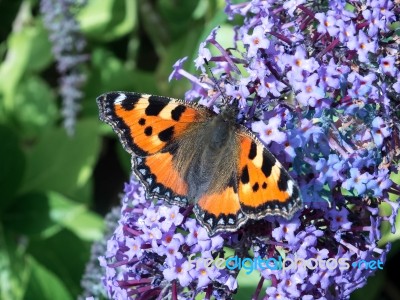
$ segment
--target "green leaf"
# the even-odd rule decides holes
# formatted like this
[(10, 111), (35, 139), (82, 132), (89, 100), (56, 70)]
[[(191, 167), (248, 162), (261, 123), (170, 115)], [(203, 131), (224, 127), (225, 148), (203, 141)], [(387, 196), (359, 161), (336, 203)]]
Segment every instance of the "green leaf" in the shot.
[(92, 54), (92, 64), (94, 69), (88, 81), (87, 97), (94, 99), (102, 93), (108, 91), (126, 89), (133, 86), (135, 83), (134, 76), (134, 72), (123, 64), (124, 63), (111, 52), (101, 48), (96, 48)]
[(88, 210), (84, 204), (79, 204), (57, 193), (51, 192), (48, 193), (50, 210), (50, 218), (59, 224), (68, 229), (81, 239), (83, 240), (92, 241), (101, 239), (104, 225), (102, 218), (94, 213)]
[[(63, 299), (68, 300), (73, 298), (69, 290), (65, 285), (62, 279), (58, 277), (52, 272), (33, 258), (29, 257), (29, 262), (31, 266), (31, 274), (29, 282), (24, 299)], [(60, 263), (65, 265), (65, 261)]]
[(94, 100), (103, 93), (111, 91), (119, 91), (123, 90), (128, 91), (135, 91), (153, 94), (157, 94), (157, 82), (152, 73), (133, 69), (125, 64), (111, 52), (102, 48), (97, 48), (93, 51), (91, 60), (93, 69), (89, 76), (85, 91), (86, 98), (93, 100), (83, 107), (83, 114), (98, 117), (98, 108)]
[(20, 148), (18, 139), (15, 133), (7, 127), (0, 125), (0, 157), (2, 158), (0, 161), (0, 189), (1, 193), (0, 210), (1, 212), (12, 202), (13, 198), (21, 184), (26, 164), (25, 156)]
[(64, 228), (68, 229), (82, 240), (93, 241), (101, 238), (103, 230), (103, 222), (101, 218), (94, 213), (90, 212), (84, 204), (74, 202), (60, 194), (53, 192), (45, 193), (33, 193), (24, 195), (15, 199), (14, 205), (9, 209), (3, 219), (6, 228), (24, 235), (48, 237), (55, 234)]
[(192, 19), (192, 14), (195, 10), (199, 4), (199, 0), (192, 1), (178, 0), (174, 1), (164, 0), (157, 0), (157, 9), (165, 20), (171, 23), (180, 24), (185, 24)]
[(211, 1), (205, 0), (199, 0), (197, 6), (193, 12), (192, 17), (196, 20), (206, 17), (207, 13), (207, 10), (210, 8), (208, 7), (214, 4), (209, 2)]
[(21, 4), (22, 0), (16, 0), (12, 1), (0, 1), (0, 10), (2, 14), (2, 16), (0, 19), (0, 41), (2, 41), (11, 30), (13, 21), (14, 21), (16, 15)]
[(80, 199), (80, 191), (89, 181), (100, 150), (100, 138), (98, 130), (100, 122), (95, 119), (87, 119), (77, 123), (76, 128), (76, 132), (74, 136), (68, 136), (63, 128), (53, 128), (44, 133), (38, 142), (28, 155), (27, 167), (21, 192), (26, 192), (34, 190), (52, 190), (58, 192), (76, 200), (83, 201), (88, 199)]
[[(392, 228), (388, 221), (382, 221), (382, 223), (380, 229), (382, 236), (378, 243), (378, 247), (383, 247), (386, 243), (391, 242), (395, 242), (396, 240), (400, 240), (400, 229), (399, 231), (400, 225), (400, 214), (397, 214), (395, 222), (396, 232), (394, 233), (391, 232)], [(379, 205), (382, 206), (382, 205), (383, 204)]]
[[(392, 228), (388, 221), (383, 221), (381, 225), (380, 229), (382, 236), (378, 243), (379, 246), (382, 247), (389, 242), (394, 242), (400, 240), (400, 214), (397, 214), (395, 222), (396, 232), (392, 234)], [(382, 202), (379, 206), (379, 212), (380, 216), (384, 216), (389, 217), (393, 212), (393, 208), (387, 202)], [(398, 184), (400, 183), (400, 174), (391, 173), (390, 179), (395, 183)], [(399, 196), (392, 193), (389, 193), (389, 197), (390, 201), (396, 202)]]
[(185, 80), (178, 80), (180, 81), (172, 80), (170, 83), (168, 79), (173, 69), (173, 64), (179, 59), (189, 54), (193, 54), (188, 59), (185, 66), (194, 65), (193, 61), (198, 49), (198, 37), (202, 30), (200, 27), (194, 27), (179, 39), (175, 41), (168, 47), (158, 66), (156, 77), (159, 89), (163, 95), (172, 97), (183, 98), (184, 92), (188, 90), (189, 82)]
[(10, 231), (30, 236), (43, 235), (50, 235), (61, 229), (61, 226), (55, 222), (50, 217), (50, 209), (48, 195), (41, 193), (31, 193), (15, 198), (14, 205), (10, 207), (6, 214), (3, 217), (4, 226)]
[(30, 39), (31, 47), (28, 59), (29, 63), (27, 66), (26, 72), (40, 72), (49, 66), (53, 59), (52, 50), (52, 46), (49, 40), (49, 33), (40, 22), (34, 25), (36, 26), (30, 28), (31, 32), (29, 37)]
[(41, 78), (34, 76), (30, 76), (21, 82), (18, 86), (14, 99), (17, 109), (13, 114), (13, 119), (20, 131), (22, 131), (26, 138), (31, 138), (35, 137), (41, 133), (45, 127), (54, 124), (58, 114), (55, 100), (55, 96), (48, 86)]
[[(55, 275), (62, 279), (62, 283), (75, 298), (81, 292), (80, 280), (86, 264), (90, 255), (90, 243), (86, 243), (81, 240), (75, 235), (68, 230), (63, 230), (47, 239), (37, 240), (32, 240), (29, 244), (27, 251), (45, 268)], [(60, 297), (47, 298), (50, 299), (65, 299)], [(38, 297), (35, 299), (44, 299), (39, 297)]]
[(9, 37), (7, 43), (8, 48), (6, 58), (0, 66), (0, 93), (3, 92), (5, 110), (10, 111), (14, 110), (15, 106), (14, 98), (18, 84), (22, 79), (24, 74), (30, 71), (37, 71), (42, 69), (50, 63), (51, 59), (51, 48), (48, 39), (47, 33), (41, 25), (40, 26), (34, 23), (30, 22), (19, 31), (14, 31)]
[(86, 6), (81, 10), (77, 17), (83, 32), (91, 38), (103, 41), (109, 41), (123, 36), (132, 31), (136, 24), (137, 20), (137, 6), (136, 1), (130, 0), (120, 1), (122, 0), (90, 0)]
[(37, 193), (29, 193), (19, 197), (15, 198), (14, 205), (10, 207), (6, 214), (4, 215), (3, 220), (5, 227), (10, 231), (29, 236), (51, 236), (62, 229), (62, 222), (53, 215), (52, 218), (51, 196), (47, 195), (49, 194), (36, 192)]
[[(168, 31), (172, 34), (173, 41), (175, 38), (188, 31), (187, 28), (193, 28), (194, 22), (193, 17), (193, 13), (196, 9), (198, 5), (198, 0), (194, 1), (180, 0), (173, 1), (167, 0), (158, 0), (157, 3), (157, 12), (159, 12), (162, 18), (164, 23), (169, 29)], [(157, 27), (152, 30), (160, 30)]]
[(7, 234), (3, 234), (4, 232), (1, 223), (0, 226), (0, 299), (9, 299), (18, 300), (23, 299), (30, 274), (29, 265), (24, 257), (25, 251), (23, 240), (19, 239), (21, 245), (17, 245), (15, 236)]

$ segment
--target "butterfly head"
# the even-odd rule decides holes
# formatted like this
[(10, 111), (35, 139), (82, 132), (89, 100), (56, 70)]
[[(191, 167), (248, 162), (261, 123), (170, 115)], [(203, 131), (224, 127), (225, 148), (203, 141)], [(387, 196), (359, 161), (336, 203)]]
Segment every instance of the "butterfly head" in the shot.
[(234, 123), (236, 122), (236, 118), (239, 111), (237, 108), (238, 107), (229, 106), (222, 109), (220, 114), (219, 115), (220, 119), (228, 123)]
[(236, 123), (236, 120), (239, 113), (238, 100), (236, 99), (235, 98), (231, 104), (227, 103), (227, 101), (223, 101), (226, 103), (221, 109), (221, 113), (220, 111), (219, 117), (224, 121), (231, 124)]

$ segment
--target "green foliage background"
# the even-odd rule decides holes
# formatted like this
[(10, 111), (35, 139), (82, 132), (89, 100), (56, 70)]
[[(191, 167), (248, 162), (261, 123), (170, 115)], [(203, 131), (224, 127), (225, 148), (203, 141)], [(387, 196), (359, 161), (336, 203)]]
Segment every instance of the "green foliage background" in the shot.
[[(59, 77), (42, 17), (39, 13), (39, 2), (34, 0), (0, 1), (0, 299), (74, 299), (81, 293), (80, 281), (89, 256), (91, 242), (102, 238), (103, 225), (102, 216), (117, 200), (117, 194), (122, 191), (124, 180), (128, 180), (130, 173), (129, 157), (121, 148), (110, 128), (99, 121), (95, 98), (104, 92), (115, 90), (124, 90), (150, 93), (182, 98), (188, 87), (188, 82), (167, 81), (174, 63), (180, 58), (188, 56), (186, 67), (189, 72), (195, 72), (193, 60), (196, 56), (199, 45), (216, 25), (222, 25), (219, 40), (224, 45), (231, 46), (233, 24), (227, 22), (223, 9), (225, 4), (223, 0), (152, 0), (88, 0), (87, 6), (76, 15), (88, 44), (86, 50), (90, 58), (83, 68), (88, 78), (74, 135), (69, 137), (63, 127), (60, 111), (61, 101), (57, 90)], [(114, 156), (113, 164), (119, 165), (120, 180), (114, 183), (114, 202), (98, 191), (107, 187), (107, 178), (114, 178), (113, 168), (108, 168), (104, 158)], [(371, 284), (373, 292), (367, 289), (358, 293), (364, 299), (376, 299), (384, 285), (385, 273), (381, 272)], [(241, 294), (237, 299), (248, 299), (258, 279), (244, 278), (240, 290)], [(397, 240), (398, 236), (392, 236), (390, 240)]]

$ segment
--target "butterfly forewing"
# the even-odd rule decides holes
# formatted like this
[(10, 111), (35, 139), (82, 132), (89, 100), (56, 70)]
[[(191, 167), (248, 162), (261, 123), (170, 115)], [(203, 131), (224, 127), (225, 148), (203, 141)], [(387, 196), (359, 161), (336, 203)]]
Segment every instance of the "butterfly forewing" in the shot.
[(157, 96), (134, 93), (115, 92), (102, 95), (97, 100), (100, 110), (100, 118), (104, 121), (111, 125), (118, 134), (126, 150), (132, 154), (141, 156), (145, 156), (157, 153), (164, 149), (171, 141), (176, 140), (183, 134), (192, 123), (201, 120), (204, 112), (191, 107), (180, 100)]
[(100, 111), (100, 118), (112, 126), (118, 135), (125, 149), (132, 154), (132, 164), (133, 170), (141, 182), (145, 185), (148, 196), (157, 196), (177, 205), (184, 206), (188, 204), (186, 196), (187, 192), (187, 186), (182, 173), (178, 171), (173, 160), (182, 136), (193, 123), (205, 121), (206, 111), (194, 108), (183, 101), (170, 98), (134, 93), (117, 92), (103, 94), (97, 100)]

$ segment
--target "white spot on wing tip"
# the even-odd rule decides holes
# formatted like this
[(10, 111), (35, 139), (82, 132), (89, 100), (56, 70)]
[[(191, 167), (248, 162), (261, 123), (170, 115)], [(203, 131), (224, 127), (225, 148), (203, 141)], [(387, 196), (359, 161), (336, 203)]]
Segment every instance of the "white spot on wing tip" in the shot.
[(290, 196), (292, 196), (293, 192), (293, 190), (294, 184), (292, 180), (289, 180), (287, 184), (287, 191)]
[(120, 93), (118, 97), (115, 99), (115, 103), (120, 103), (128, 97), (124, 94), (122, 93)]

